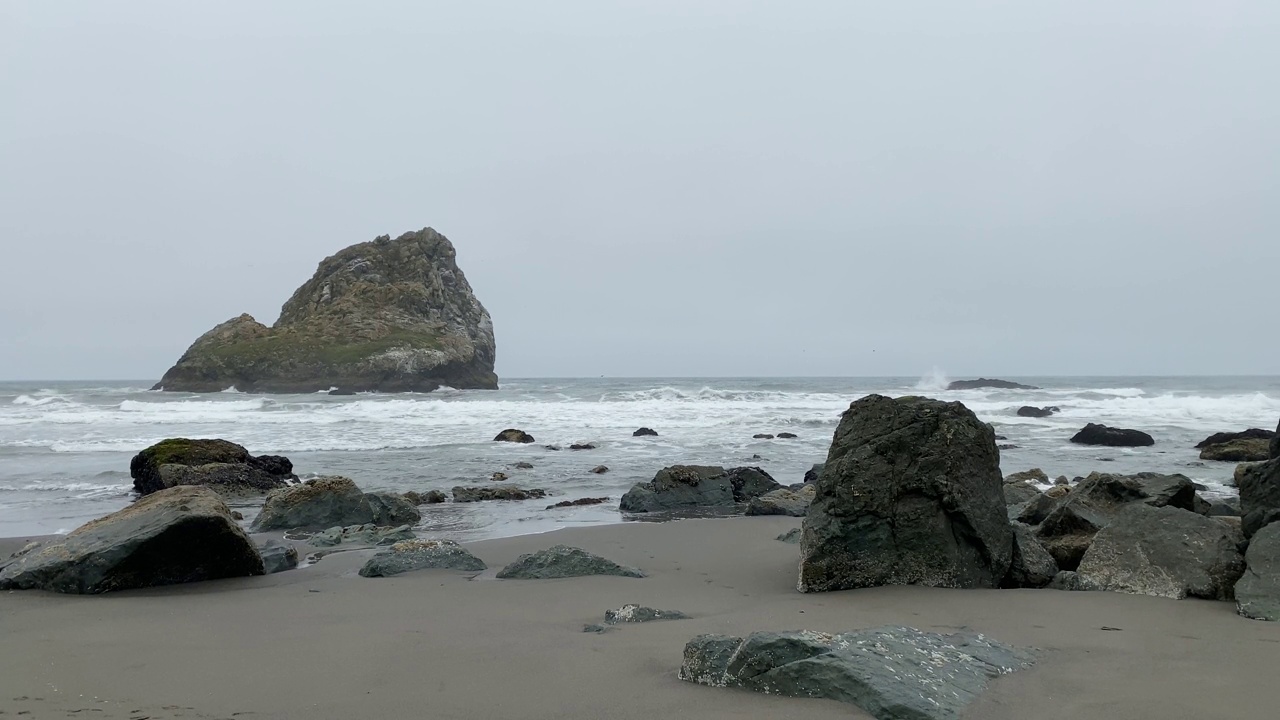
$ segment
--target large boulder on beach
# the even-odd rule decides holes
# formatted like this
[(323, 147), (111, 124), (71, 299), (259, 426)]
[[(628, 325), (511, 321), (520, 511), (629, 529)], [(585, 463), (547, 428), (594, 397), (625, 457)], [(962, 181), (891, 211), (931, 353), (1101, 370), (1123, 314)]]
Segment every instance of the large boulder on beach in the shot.
[(523, 555), (497, 573), (499, 579), (546, 579), (601, 575), (643, 578), (645, 574), (637, 569), (620, 565), (616, 563), (578, 548), (561, 545), (557, 545), (548, 549)]
[(1247, 466), (1239, 475), (1237, 479), (1243, 528), (1246, 537), (1250, 537), (1264, 526), (1280, 517), (1277, 513), (1280, 509), (1280, 458)]
[(251, 540), (234, 520), (228, 507), (217, 493), (204, 487), (176, 487), (152, 493), (117, 512), (86, 524), (71, 533), (24, 554), (0, 571), (0, 590), (37, 589), (66, 593), (90, 594), (233, 577), (263, 575), (263, 561)]
[(731, 507), (782, 487), (760, 468), (751, 467), (728, 470), (717, 466), (694, 466), (676, 465), (660, 469), (652, 481), (635, 484), (620, 500), (620, 511), (630, 513), (642, 513), (705, 507)]
[(351, 479), (339, 476), (328, 476), (308, 480), (301, 484), (275, 491), (268, 495), (262, 510), (251, 526), (256, 531), (297, 528), (327, 528), (337, 526), (372, 524), (389, 525), (418, 522), (421, 516), (416, 507), (401, 496), (384, 493), (363, 493)]
[(1224, 600), (1233, 598), (1233, 589), (1244, 569), (1244, 558), (1240, 552), (1245, 540), (1239, 531), (1226, 523), (1175, 507), (1155, 507), (1141, 503), (1131, 503), (1119, 511), (1106, 526), (1098, 532), (1080, 562), (1077, 573), (1084, 585), (1093, 589), (1180, 599), (1191, 597)]
[(388, 235), (349, 247), (322, 261), (313, 276), (284, 303), (277, 323), (269, 327), (244, 314), (221, 324), (199, 337), (153, 389), (190, 392), (217, 392), (233, 387), (246, 392), (306, 393), (336, 389), (340, 392), (429, 392), (443, 385), (455, 388), (497, 389), (494, 371), (495, 344), (491, 320), (456, 263), (455, 249), (448, 239), (429, 227), (391, 239)]
[(207, 486), (225, 496), (260, 495), (288, 485), (288, 481), (295, 478), (291, 462), (282, 456), (265, 455), (254, 457), (241, 445), (223, 439), (204, 439), (170, 438), (155, 444), (136, 454), (130, 462), (130, 473), (135, 491), (142, 495), (177, 486)]
[(1147, 433), (1133, 429), (1112, 428), (1101, 424), (1089, 423), (1083, 429), (1078, 432), (1070, 439), (1071, 443), (1099, 446), (1122, 447), (1138, 447), (1154, 445), (1154, 439)]
[(995, 588), (1009, 569), (1013, 538), (1007, 515), (994, 432), (963, 405), (918, 397), (890, 398), (872, 394), (853, 403), (841, 418), (803, 528), (798, 589), (809, 592), (901, 584), (967, 588)]
[(807, 484), (795, 489), (781, 488), (769, 492), (750, 500), (746, 512), (747, 516), (782, 515), (797, 517), (803, 517), (807, 514), (808, 508), (816, 493), (815, 485)]
[(1141, 473), (1129, 476), (1099, 473), (1095, 472), (1077, 484), (1069, 493), (1057, 500), (1046, 511), (1042, 504), (1028, 505), (1019, 517), (1024, 522), (1038, 519), (1027, 516), (1033, 512), (1042, 512), (1036, 531), (1037, 537), (1054, 558), (1061, 569), (1075, 571), (1095, 535), (1108, 524), (1124, 506), (1135, 502), (1156, 507), (1170, 506), (1194, 512), (1196, 508), (1195, 484), (1187, 477), (1176, 474)]
[(488, 568), (484, 562), (452, 540), (414, 540), (400, 541), (370, 558), (358, 572), (361, 577), (387, 577), (423, 569), (448, 569), (470, 571), (482, 571)]
[(1246, 568), (1235, 586), (1234, 591), (1238, 612), (1245, 617), (1271, 621), (1280, 621), (1280, 523), (1271, 523), (1257, 532), (1250, 540), (1245, 557)]
[(1226, 442), (1206, 446), (1201, 450), (1200, 458), (1204, 460), (1235, 462), (1251, 462), (1268, 460), (1270, 456), (1270, 439), (1233, 439)]
[(994, 678), (1031, 666), (1035, 659), (1031, 652), (999, 643), (981, 634), (964, 632), (945, 635), (904, 627), (883, 627), (836, 634), (810, 631), (752, 633), (747, 638), (719, 635), (699, 635), (686, 644), (679, 679), (719, 688), (739, 688), (771, 695), (829, 699), (852, 704), (880, 720), (956, 720)]

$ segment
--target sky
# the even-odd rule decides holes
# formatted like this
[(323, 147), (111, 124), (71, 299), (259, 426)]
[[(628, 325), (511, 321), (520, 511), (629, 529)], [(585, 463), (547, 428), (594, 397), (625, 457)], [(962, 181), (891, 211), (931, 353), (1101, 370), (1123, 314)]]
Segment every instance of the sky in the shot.
[(460, 265), (495, 322), (499, 376), (804, 376), (947, 375), (1268, 374), (1280, 373), (1280, 335), (1274, 329), (1280, 256), (1280, 4), (1270, 0), (799, 2), (656, 0), (509, 2), (0, 2), (0, 379), (157, 379), (203, 331), (245, 311), (266, 323), (323, 258), (351, 244), (431, 226), (454, 241)]

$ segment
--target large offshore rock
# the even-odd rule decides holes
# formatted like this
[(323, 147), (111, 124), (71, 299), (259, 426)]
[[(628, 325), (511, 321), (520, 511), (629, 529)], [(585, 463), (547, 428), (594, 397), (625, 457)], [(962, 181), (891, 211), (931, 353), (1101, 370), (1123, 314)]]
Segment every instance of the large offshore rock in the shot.
[(328, 476), (308, 480), (301, 484), (275, 491), (268, 495), (263, 508), (252, 524), (254, 531), (297, 528), (327, 528), (337, 526), (376, 524), (385, 525), (415, 523), (422, 517), (416, 507), (401, 496), (384, 493), (365, 494), (348, 477)]
[(368, 391), (430, 391), (440, 387), (496, 389), (494, 369), (495, 345), (491, 320), (457, 265), (451, 241), (430, 228), (396, 237), (385, 236), (346, 248), (321, 262), (315, 274), (283, 305), (278, 322), (269, 328), (245, 314), (223, 323), (199, 337), (153, 389), (194, 392), (216, 392), (232, 387), (248, 392), (308, 393), (336, 388), (343, 393)]
[(1202, 449), (1214, 445), (1218, 445), (1238, 440), (1261, 439), (1269, 442), (1277, 437), (1276, 432), (1258, 428), (1251, 428), (1246, 430), (1237, 432), (1221, 432), (1213, 434), (1195, 445), (1195, 449)]
[(1201, 450), (1200, 458), (1204, 460), (1239, 462), (1250, 462), (1267, 460), (1270, 456), (1270, 439), (1256, 439), (1237, 439), (1221, 443), (1206, 446)]
[(1089, 423), (1069, 440), (1073, 443), (1091, 445), (1118, 447), (1137, 447), (1154, 445), (1154, 439), (1147, 433), (1131, 429), (1113, 428), (1099, 424)]
[(645, 577), (644, 573), (637, 569), (623, 566), (578, 548), (561, 545), (557, 545), (545, 550), (523, 555), (497, 573), (499, 579), (545, 579), (600, 575), (608, 575), (639, 578)]
[(387, 577), (421, 569), (450, 569), (470, 571), (484, 571), (487, 567), (485, 563), (453, 540), (416, 540), (399, 541), (370, 558), (360, 570), (359, 575), (365, 577)]
[(796, 517), (803, 517), (807, 514), (808, 508), (816, 493), (815, 485), (805, 484), (797, 489), (785, 488), (780, 488), (751, 499), (746, 510), (746, 515), (750, 516), (769, 515), (784, 515)]
[(773, 633), (760, 631), (743, 638), (719, 635), (699, 635), (686, 644), (679, 679), (715, 687), (741, 688), (771, 695), (831, 699), (855, 705), (880, 720), (956, 720), (993, 678), (1031, 666), (1035, 659), (1031, 652), (998, 643), (978, 634), (962, 633), (947, 635), (924, 632), (908, 627), (884, 627), (836, 634), (807, 631)]
[(1089, 588), (1180, 599), (1190, 597), (1225, 600), (1233, 598), (1233, 589), (1244, 568), (1244, 559), (1240, 552), (1244, 539), (1240, 532), (1226, 523), (1175, 507), (1155, 507), (1141, 503), (1131, 503), (1122, 509), (1098, 532), (1079, 565), (1078, 577)]
[(229, 496), (266, 493), (271, 490), (287, 486), (289, 480), (294, 478), (292, 465), (288, 459), (280, 456), (252, 456), (243, 446), (221, 439), (170, 438), (150, 446), (134, 456), (129, 465), (135, 491), (144, 495), (171, 487), (186, 485), (203, 485)]
[(1031, 528), (1020, 523), (1013, 523), (1014, 541), (1010, 567), (1002, 583), (1002, 587), (1011, 588), (1039, 588), (1047, 586), (1059, 571), (1056, 561), (1036, 538)]
[(946, 587), (997, 587), (1011, 562), (1012, 541), (993, 430), (959, 402), (947, 403), (921, 397), (890, 398), (873, 394), (852, 403), (839, 424), (803, 528), (798, 589), (809, 592), (895, 584), (919, 584)]
[(213, 490), (201, 487), (178, 487), (151, 493), (124, 509), (84, 525), (64, 537), (27, 552), (0, 571), (0, 590), (33, 588), (66, 593), (91, 594), (241, 576), (263, 575), (263, 560), (245, 532), (238, 526), (224, 502)]
[[(1050, 508), (1039, 520), (1036, 535), (1063, 570), (1076, 570), (1095, 534), (1107, 525), (1121, 508), (1133, 502), (1158, 507), (1171, 506), (1194, 512), (1196, 508), (1195, 484), (1185, 476), (1144, 473), (1129, 476), (1092, 473)], [(1025, 508), (1020, 520), (1031, 521), (1044, 509), (1040, 502)]]
[(1234, 591), (1238, 613), (1249, 618), (1272, 621), (1280, 620), (1280, 523), (1271, 523), (1257, 532), (1250, 540), (1245, 557), (1246, 568), (1235, 586)]
[(1036, 390), (1040, 387), (1026, 385), (1010, 381), (995, 379), (980, 378), (975, 380), (960, 380), (950, 382), (947, 388), (949, 390), (994, 389), (1003, 389)]
[(1280, 458), (1247, 466), (1238, 474), (1237, 479), (1243, 528), (1246, 537), (1250, 537), (1267, 523), (1276, 518), (1276, 511), (1280, 509)]

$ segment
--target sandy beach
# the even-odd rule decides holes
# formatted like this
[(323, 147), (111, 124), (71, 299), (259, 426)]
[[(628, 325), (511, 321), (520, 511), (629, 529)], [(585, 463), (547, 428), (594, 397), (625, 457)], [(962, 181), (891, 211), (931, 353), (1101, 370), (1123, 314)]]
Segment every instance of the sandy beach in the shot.
[[(0, 662), (0, 711), (25, 717), (342, 719), (391, 717), (472, 718), (866, 718), (853, 707), (830, 701), (779, 698), (683, 683), (676, 678), (684, 642), (701, 632), (744, 634), (757, 630), (809, 629), (835, 631), (898, 624), (942, 632), (964, 628), (1041, 651), (1036, 667), (995, 680), (965, 718), (1266, 718), (1273, 710), (1268, 684), (1280, 659), (1280, 626), (1239, 618), (1230, 603), (1046, 590), (955, 590), (895, 587), (805, 595), (795, 591), (797, 547), (774, 540), (799, 519), (758, 517), (621, 524), (475, 543), (467, 546), (491, 568), (473, 579), (456, 571), (419, 571), (392, 578), (362, 579), (355, 572), (372, 550), (335, 553), (308, 567), (269, 576), (88, 596), (66, 596), (34, 591), (0, 593), (0, 619), (6, 650)], [(536, 581), (496, 581), (494, 572), (519, 555), (560, 543), (575, 545), (650, 573), (648, 578), (593, 577)], [(604, 611), (631, 602), (687, 612), (693, 619), (618, 627), (603, 634), (583, 633), (583, 625), (601, 622)], [(26, 539), (0, 542), (6, 555)]]

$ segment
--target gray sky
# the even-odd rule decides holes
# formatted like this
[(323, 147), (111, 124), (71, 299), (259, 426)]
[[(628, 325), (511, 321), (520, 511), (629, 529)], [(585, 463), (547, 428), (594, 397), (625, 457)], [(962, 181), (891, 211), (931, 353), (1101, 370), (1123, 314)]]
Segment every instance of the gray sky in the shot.
[(4, 245), (0, 306), (0, 379), (158, 378), (200, 333), (244, 311), (267, 323), (323, 257), (356, 242), (431, 225), (452, 239), (469, 280), (495, 320), (500, 375), (914, 375), (939, 367), (952, 375), (1280, 373), (1280, 333), (1274, 332), (1280, 243), (1280, 4), (1271, 0), (1087, 2), (711, 2), (638, 0), (627, 2), (47, 2), (0, 0), (0, 240)]

